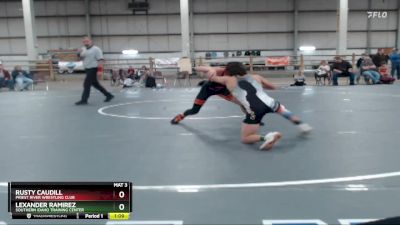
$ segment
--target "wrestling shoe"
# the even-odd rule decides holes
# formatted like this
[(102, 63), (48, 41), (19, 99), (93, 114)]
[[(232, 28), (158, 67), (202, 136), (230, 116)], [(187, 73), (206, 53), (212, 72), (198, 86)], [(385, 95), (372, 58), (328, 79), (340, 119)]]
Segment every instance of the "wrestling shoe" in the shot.
[(170, 122), (172, 123), (170, 124), (176, 125), (177, 124), (184, 119), (184, 115), (183, 114), (179, 114), (173, 118)]
[(75, 101), (75, 105), (86, 105), (89, 103), (86, 101), (81, 101), (83, 100), (76, 102)]
[(282, 134), (279, 132), (271, 132), (265, 135), (265, 140), (263, 144), (260, 147), (261, 150), (269, 150), (276, 144), (278, 140), (282, 138)]
[(302, 123), (298, 125), (299, 128), (301, 133), (304, 134), (309, 134), (312, 130), (313, 129), (309, 124), (305, 123)]
[(104, 102), (110, 102), (114, 97), (114, 96), (110, 94), (111, 95), (106, 96), (106, 100), (105, 98)]

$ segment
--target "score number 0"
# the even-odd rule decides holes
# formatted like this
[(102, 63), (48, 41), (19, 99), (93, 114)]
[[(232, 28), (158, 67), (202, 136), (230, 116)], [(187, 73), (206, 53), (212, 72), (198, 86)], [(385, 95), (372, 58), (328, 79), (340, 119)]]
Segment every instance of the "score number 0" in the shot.
[[(125, 195), (124, 191), (120, 191), (118, 195), (122, 200), (125, 196)], [(125, 209), (125, 205), (121, 203), (120, 205), (119, 203), (119, 210), (122, 211)]]

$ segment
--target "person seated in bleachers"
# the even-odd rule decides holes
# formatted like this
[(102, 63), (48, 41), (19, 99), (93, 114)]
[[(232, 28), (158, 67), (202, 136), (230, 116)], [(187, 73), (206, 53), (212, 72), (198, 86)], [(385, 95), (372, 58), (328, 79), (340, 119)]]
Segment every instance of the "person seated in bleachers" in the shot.
[(32, 80), (27, 72), (23, 70), (22, 69), (20, 65), (17, 65), (12, 72), (12, 77), (15, 82), (17, 85), (17, 90), (21, 91), (26, 90), (28, 90), (29, 86), (33, 85), (33, 80)]
[(6, 70), (4, 68), (3, 64), (0, 64), (0, 88), (4, 87), (8, 87), (10, 91), (11, 90), (14, 90), (14, 84), (13, 79), (11, 79), (10, 73)]
[(352, 69), (352, 65), (348, 62), (343, 60), (340, 56), (336, 56), (335, 58), (335, 62), (333, 65), (333, 69), (332, 84), (333, 86), (337, 86), (338, 84), (338, 78), (341, 77), (349, 77), (350, 83), (350, 85), (354, 85), (355, 78), (355, 74), (349, 70), (351, 70)]
[(360, 73), (362, 77), (363, 75), (365, 80), (369, 85), (370, 81), (372, 81), (372, 84), (380, 84), (380, 75), (378, 71), (377, 72), (377, 68), (370, 57), (366, 56), (363, 60), (360, 66)]
[(327, 62), (326, 60), (322, 60), (319, 67), (318, 68), (315, 72), (315, 76), (316, 84), (322, 84), (322, 83), (321, 79), (323, 78), (324, 82), (323, 84), (325, 85), (325, 83), (326, 79), (330, 80), (330, 67)]

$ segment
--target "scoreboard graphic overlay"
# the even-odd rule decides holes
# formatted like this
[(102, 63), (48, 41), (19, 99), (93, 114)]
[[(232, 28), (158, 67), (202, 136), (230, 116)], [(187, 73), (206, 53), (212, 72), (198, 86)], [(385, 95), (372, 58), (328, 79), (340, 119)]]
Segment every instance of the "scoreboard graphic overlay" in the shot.
[(8, 209), (13, 219), (97, 219), (128, 220), (132, 210), (132, 182), (10, 182), (8, 185), (8, 198), (9, 202)]

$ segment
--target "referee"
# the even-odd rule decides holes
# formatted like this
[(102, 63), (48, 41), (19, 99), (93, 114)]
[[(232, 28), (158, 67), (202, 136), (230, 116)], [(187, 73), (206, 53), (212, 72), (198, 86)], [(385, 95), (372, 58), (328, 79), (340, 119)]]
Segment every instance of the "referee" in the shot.
[(83, 65), (85, 69), (86, 77), (83, 85), (84, 87), (81, 100), (75, 103), (77, 105), (87, 105), (91, 87), (92, 86), (98, 90), (106, 96), (105, 102), (109, 102), (115, 97), (110, 93), (103, 87), (101, 85), (98, 81), (97, 76), (102, 74), (104, 60), (102, 50), (98, 47), (93, 44), (92, 40), (88, 37), (84, 37), (83, 42), (84, 46), (80, 52), (80, 56), (83, 60)]

